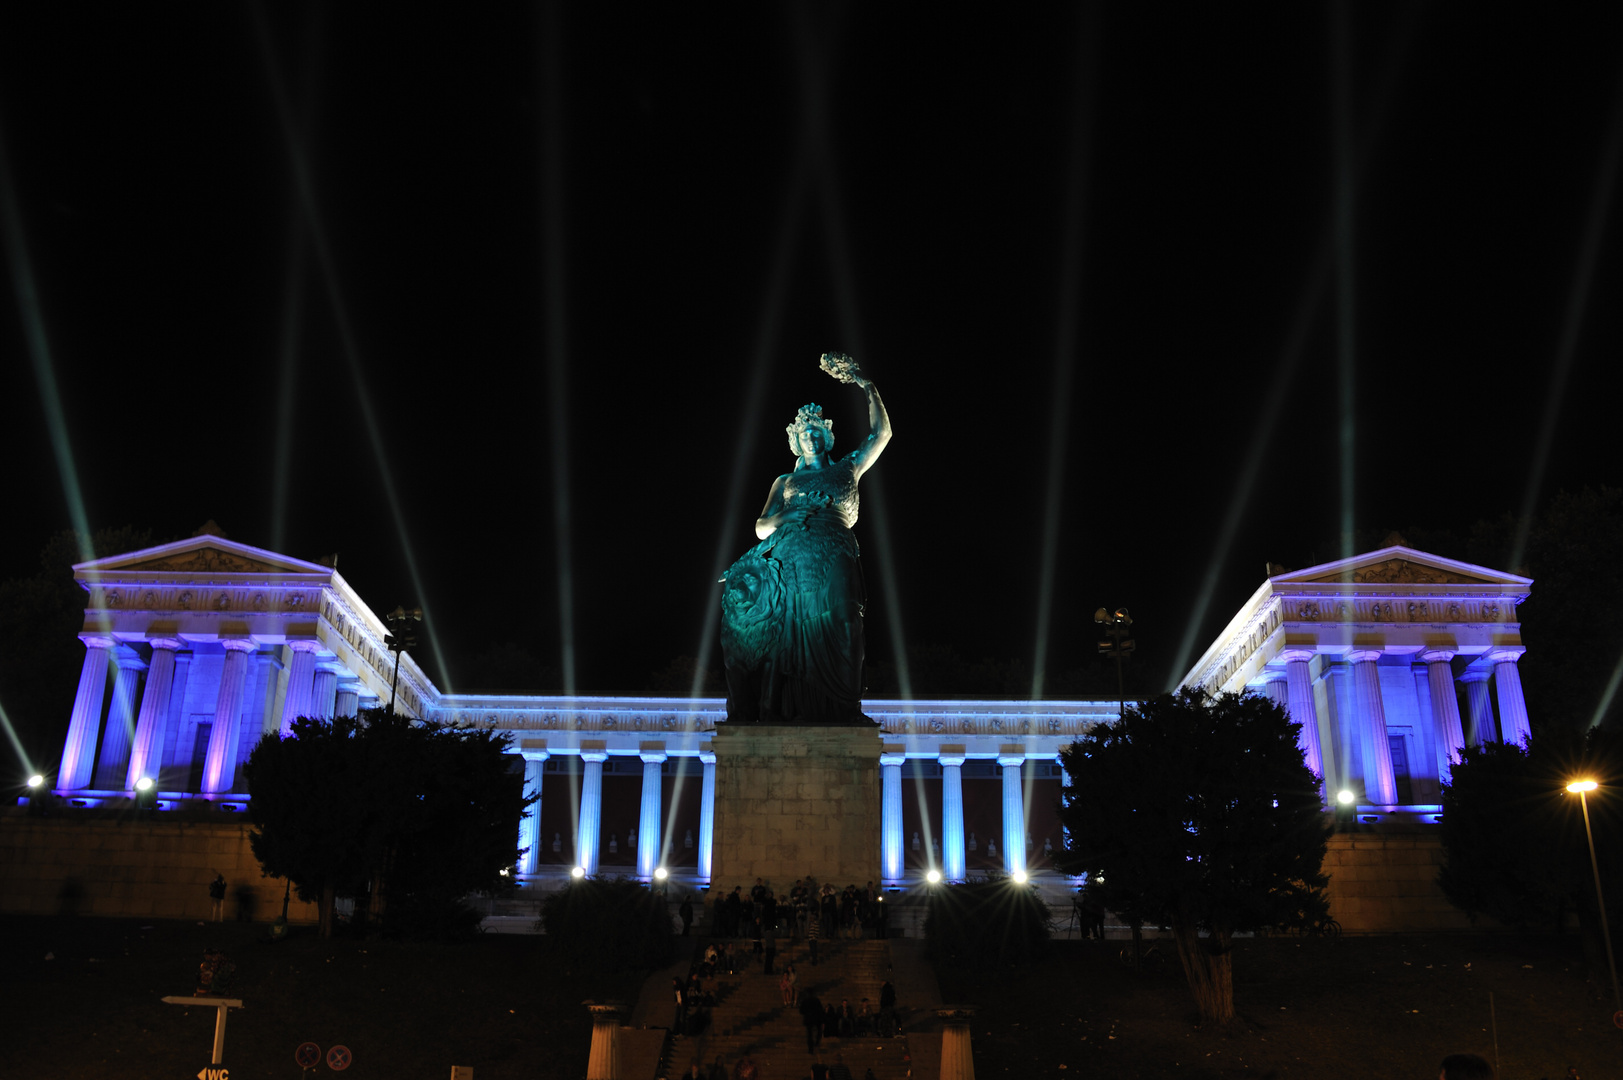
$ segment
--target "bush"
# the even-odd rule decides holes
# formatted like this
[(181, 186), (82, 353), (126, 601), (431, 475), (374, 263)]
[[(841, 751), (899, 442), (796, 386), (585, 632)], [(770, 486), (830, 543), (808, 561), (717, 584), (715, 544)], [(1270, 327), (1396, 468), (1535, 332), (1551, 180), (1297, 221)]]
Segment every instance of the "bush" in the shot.
[(981, 882), (935, 888), (929, 897), (925, 926), (928, 950), (933, 962), (981, 968), (1029, 963), (1040, 954), (1051, 933), (1051, 913), (1033, 885), (1019, 886), (1007, 878), (998, 877)]
[(665, 897), (632, 880), (574, 880), (563, 889), (547, 897), (542, 904), (542, 923), (546, 933), (554, 939), (562, 953), (572, 961), (600, 968), (655, 968), (668, 962), (672, 952), (672, 924)]

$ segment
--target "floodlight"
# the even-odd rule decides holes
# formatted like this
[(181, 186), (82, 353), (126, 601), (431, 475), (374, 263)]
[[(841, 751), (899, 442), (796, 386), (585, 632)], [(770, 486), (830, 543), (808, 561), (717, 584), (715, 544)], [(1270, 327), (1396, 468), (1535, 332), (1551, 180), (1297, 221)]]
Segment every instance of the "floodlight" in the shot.
[(1028, 876), (1025, 870), (1021, 869), (1016, 869), (1011, 876), (1015, 884), (1021, 885), (1026, 884), (1028, 880)]
[(37, 789), (44, 785), (45, 781), (43, 775), (36, 774), (29, 777), (27, 781), (27, 786), (32, 789)]
[(154, 787), (154, 783), (151, 778), (142, 776), (135, 784), (135, 790), (139, 793), (145, 794)]
[(656, 880), (663, 881), (667, 879), (669, 875), (665, 867), (660, 867), (655, 870), (653, 875)]
[(575, 866), (570, 872), (572, 878), (579, 879), (584, 879), (586, 872), (584, 868), (580, 866)]
[(941, 882), (941, 874), (937, 869), (932, 869), (927, 872), (926, 877), (927, 882), (933, 885)]
[(1598, 783), (1590, 778), (1583, 780), (1576, 780), (1567, 784), (1565, 789), (1571, 793), (1584, 793), (1596, 791), (1598, 787)]
[(1337, 801), (1343, 805), (1352, 805), (1356, 797), (1352, 791), (1347, 789), (1342, 789), (1337, 794)]

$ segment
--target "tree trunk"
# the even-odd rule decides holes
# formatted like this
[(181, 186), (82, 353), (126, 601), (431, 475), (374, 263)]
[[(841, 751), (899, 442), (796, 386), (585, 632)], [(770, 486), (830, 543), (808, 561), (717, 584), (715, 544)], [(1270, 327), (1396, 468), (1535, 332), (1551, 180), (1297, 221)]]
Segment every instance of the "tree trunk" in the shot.
[(333, 884), (329, 883), (322, 886), (319, 916), (319, 937), (323, 939), (330, 939), (332, 935), (334, 919), (335, 899), (335, 888)]
[(1198, 928), (1180, 919), (1173, 919), (1172, 928), (1180, 959), (1193, 994), (1203, 1023), (1228, 1024), (1234, 1017), (1232, 970), (1232, 940), (1229, 931), (1214, 931), (1204, 940), (1199, 937)]

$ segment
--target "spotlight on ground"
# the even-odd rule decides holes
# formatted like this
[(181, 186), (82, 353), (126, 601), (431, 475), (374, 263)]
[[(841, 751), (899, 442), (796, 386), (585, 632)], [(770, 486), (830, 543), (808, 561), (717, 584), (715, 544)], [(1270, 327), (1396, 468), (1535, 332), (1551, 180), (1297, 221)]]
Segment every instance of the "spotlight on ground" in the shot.
[(135, 785), (135, 789), (138, 793), (145, 794), (153, 788), (154, 783), (150, 777), (141, 777)]
[(1025, 885), (1029, 880), (1026, 871), (1017, 869), (1011, 876), (1014, 883), (1018, 885)]
[(577, 866), (570, 871), (571, 877), (577, 880), (583, 879), (586, 874), (585, 868)]
[(1347, 789), (1343, 789), (1338, 792), (1336, 797), (1338, 802), (1344, 806), (1349, 806), (1353, 804), (1355, 800), (1355, 796), (1353, 792)]
[(664, 867), (660, 867), (655, 870), (653, 875), (656, 880), (661, 881), (667, 880), (669, 876), (668, 872)]
[(499, 875), (505, 877), (510, 877), (510, 872), (508, 868), (503, 868), (499, 870)]
[(37, 790), (44, 785), (45, 781), (43, 775), (36, 774), (29, 777), (27, 781), (27, 786), (31, 789)]
[(932, 885), (939, 884), (941, 880), (941, 873), (937, 870), (933, 869), (927, 872), (926, 877), (927, 882)]

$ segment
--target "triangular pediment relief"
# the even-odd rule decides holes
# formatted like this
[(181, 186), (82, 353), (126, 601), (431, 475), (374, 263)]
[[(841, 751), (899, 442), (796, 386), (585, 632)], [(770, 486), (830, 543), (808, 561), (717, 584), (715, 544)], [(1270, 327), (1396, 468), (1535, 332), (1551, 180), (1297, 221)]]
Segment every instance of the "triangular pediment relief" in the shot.
[(75, 565), (77, 575), (104, 575), (114, 572), (154, 572), (260, 574), (331, 574), (330, 568), (213, 536), (206, 535)]
[(1480, 566), (1429, 554), (1400, 546), (1393, 546), (1347, 559), (1277, 575), (1271, 579), (1275, 585), (1349, 582), (1360, 584), (1486, 585), (1525, 587), (1531, 584), (1530, 579)]

